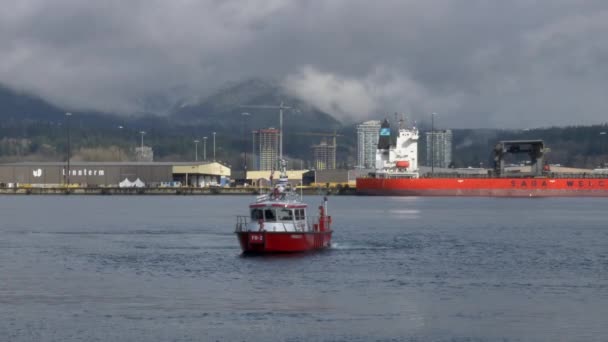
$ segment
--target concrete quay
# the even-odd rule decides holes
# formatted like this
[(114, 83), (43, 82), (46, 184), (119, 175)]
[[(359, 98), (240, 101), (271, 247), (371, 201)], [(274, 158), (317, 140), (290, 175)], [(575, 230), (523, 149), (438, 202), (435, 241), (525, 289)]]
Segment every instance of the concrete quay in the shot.
[[(206, 187), (202, 188), (192, 187), (149, 187), (137, 188), (101, 187), (19, 187), (17, 188), (0, 188), (0, 195), (249, 195), (251, 196), (267, 192), (267, 189), (263, 189), (248, 187)], [(315, 188), (302, 189), (302, 193), (306, 195), (355, 195), (355, 189)]]

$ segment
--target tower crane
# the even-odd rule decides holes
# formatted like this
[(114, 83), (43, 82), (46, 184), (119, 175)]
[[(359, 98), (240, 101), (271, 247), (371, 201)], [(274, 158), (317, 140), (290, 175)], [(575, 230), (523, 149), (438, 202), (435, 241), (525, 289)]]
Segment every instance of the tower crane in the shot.
[(342, 137), (345, 135), (339, 134), (335, 131), (332, 133), (310, 132), (298, 132), (294, 134), (298, 135), (313, 136), (332, 137), (333, 147), (337, 149), (337, 145), (336, 138), (338, 137)]
[(245, 108), (268, 109), (279, 109), (279, 160), (283, 160), (283, 111), (287, 109), (292, 109), (292, 106), (287, 106), (281, 101), (279, 105), (240, 105), (240, 107)]
[[(342, 134), (338, 134), (335, 130), (333, 133), (309, 132), (294, 133), (298, 135), (313, 136), (328, 137), (332, 137), (333, 143), (332, 145), (324, 145), (330, 148), (329, 152), (317, 152), (313, 145), (314, 162), (318, 165), (315, 167), (319, 168), (319, 165), (324, 165), (323, 169), (335, 169), (336, 165), (336, 161), (337, 143), (336, 141), (338, 136), (342, 137)], [(324, 137), (320, 146), (324, 144), (325, 139)], [(319, 163), (318, 158), (320, 158), (322, 164), (318, 164)], [(316, 153), (322, 153), (319, 155)]]

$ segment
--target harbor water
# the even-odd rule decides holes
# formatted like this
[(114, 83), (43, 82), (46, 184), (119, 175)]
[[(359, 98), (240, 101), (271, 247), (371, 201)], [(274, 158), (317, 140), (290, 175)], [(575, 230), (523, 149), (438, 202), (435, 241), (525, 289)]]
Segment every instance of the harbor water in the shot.
[[(301, 255), (242, 257), (234, 232), (235, 216), (246, 214), (250, 196), (0, 196), (0, 340), (9, 341), (608, 341), (608, 198), (540, 199), (363, 197), (329, 197), (329, 210), (335, 231), (331, 250)], [(322, 198), (311, 196), (305, 198), (313, 212)]]

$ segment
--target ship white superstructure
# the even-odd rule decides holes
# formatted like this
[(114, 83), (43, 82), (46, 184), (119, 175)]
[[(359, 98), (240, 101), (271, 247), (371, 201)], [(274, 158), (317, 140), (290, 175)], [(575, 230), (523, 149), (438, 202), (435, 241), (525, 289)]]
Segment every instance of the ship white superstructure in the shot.
[(411, 127), (400, 127), (394, 144), (391, 143), (389, 149), (378, 148), (376, 152), (376, 177), (396, 177), (419, 178), (418, 155), (418, 148), (419, 130), (414, 126)]

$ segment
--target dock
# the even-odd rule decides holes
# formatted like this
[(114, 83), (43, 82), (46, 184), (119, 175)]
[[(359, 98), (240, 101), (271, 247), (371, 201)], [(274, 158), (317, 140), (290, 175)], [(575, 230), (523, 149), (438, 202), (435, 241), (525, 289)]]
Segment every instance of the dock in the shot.
[[(116, 187), (28, 187), (0, 188), (0, 195), (247, 195), (252, 196), (267, 192), (268, 190), (264, 188), (244, 187), (143, 187), (139, 188), (133, 187), (124, 188)], [(302, 194), (307, 195), (355, 195), (355, 188), (342, 188), (308, 187), (301, 190)]]

